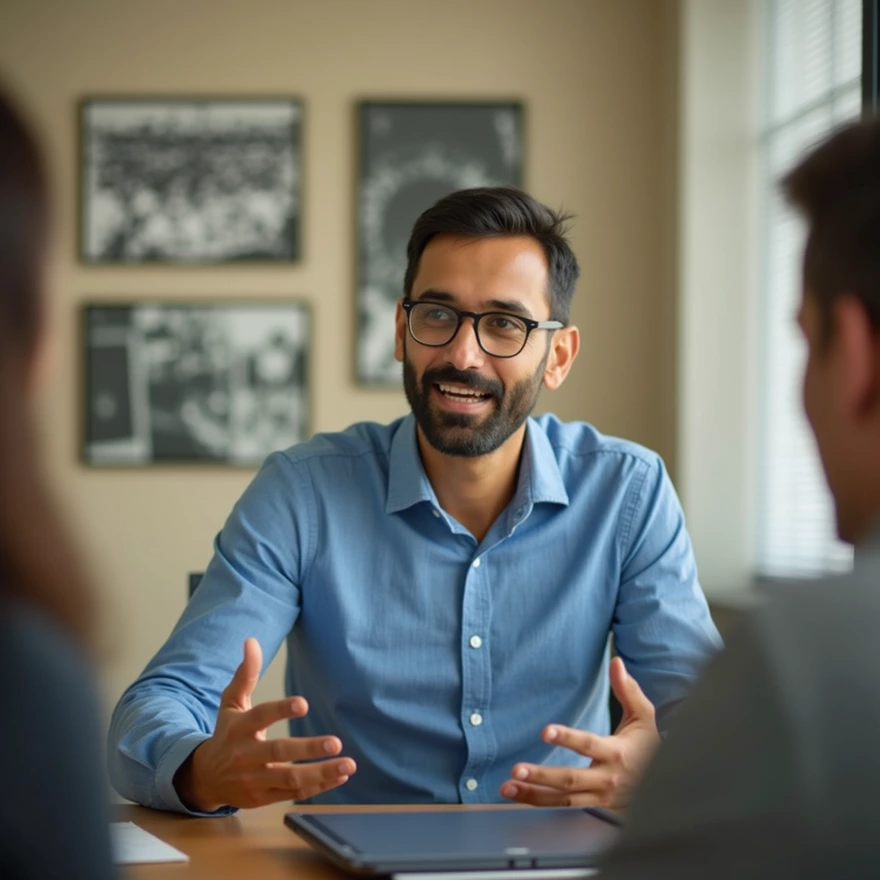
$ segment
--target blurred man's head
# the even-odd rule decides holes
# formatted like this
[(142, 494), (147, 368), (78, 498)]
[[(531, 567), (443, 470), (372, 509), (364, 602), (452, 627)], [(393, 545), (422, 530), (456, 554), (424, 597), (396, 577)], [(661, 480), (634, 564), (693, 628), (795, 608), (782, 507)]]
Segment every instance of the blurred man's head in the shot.
[(812, 152), (782, 182), (788, 201), (803, 214), (809, 227), (803, 265), (803, 298), (799, 320), (810, 349), (803, 387), (805, 410), (814, 431), (828, 482), (835, 499), (839, 536), (857, 542), (880, 516), (880, 120), (875, 119), (845, 127)]
[(0, 87), (0, 614), (4, 613), (8, 600), (32, 602), (80, 636), (89, 639), (95, 627), (91, 588), (75, 549), (54, 506), (40, 466), (31, 399), (46, 323), (43, 285), (48, 246), (49, 214), (48, 189), (39, 147), (20, 110)]

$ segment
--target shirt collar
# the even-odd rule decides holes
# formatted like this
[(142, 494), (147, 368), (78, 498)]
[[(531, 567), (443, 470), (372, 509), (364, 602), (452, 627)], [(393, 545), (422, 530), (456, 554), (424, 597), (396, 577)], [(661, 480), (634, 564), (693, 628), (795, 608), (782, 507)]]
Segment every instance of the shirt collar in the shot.
[[(389, 457), (388, 493), (386, 503), (386, 513), (396, 513), (423, 501), (438, 506), (436, 495), (425, 473), (418, 450), (415, 417), (411, 414), (401, 421), (392, 440)], [(554, 451), (546, 434), (536, 420), (528, 418), (524, 452), (513, 504), (520, 508), (528, 508), (537, 503), (553, 503), (568, 506), (569, 500)]]
[(519, 507), (530, 507), (537, 503), (552, 503), (568, 506), (569, 499), (552, 445), (541, 425), (534, 418), (528, 418), (524, 454), (522, 458), (517, 489), (514, 498), (514, 504)]
[(437, 506), (436, 496), (424, 470), (418, 449), (415, 417), (411, 414), (401, 421), (392, 440), (389, 457), (388, 491), (385, 508), (387, 513), (397, 513), (420, 502), (428, 502)]

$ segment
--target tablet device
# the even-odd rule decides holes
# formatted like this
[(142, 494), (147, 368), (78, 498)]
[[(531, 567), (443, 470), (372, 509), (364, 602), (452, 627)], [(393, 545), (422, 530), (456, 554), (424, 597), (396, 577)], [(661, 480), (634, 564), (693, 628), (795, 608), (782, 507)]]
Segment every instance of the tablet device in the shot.
[(620, 834), (619, 819), (607, 811), (591, 808), (477, 808), (464, 810), (358, 811), (338, 811), (322, 813), (287, 812), (284, 822), (311, 845), (347, 871), (361, 874), (396, 874), (416, 872), (559, 869), (589, 869)]

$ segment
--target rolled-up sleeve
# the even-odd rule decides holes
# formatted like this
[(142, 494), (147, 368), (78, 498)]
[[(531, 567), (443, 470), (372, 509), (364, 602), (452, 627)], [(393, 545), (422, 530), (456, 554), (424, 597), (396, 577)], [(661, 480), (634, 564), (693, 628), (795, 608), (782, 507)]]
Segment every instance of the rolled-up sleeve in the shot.
[(630, 488), (621, 516), (618, 537), (621, 560), (621, 577), (612, 627), (616, 650), (657, 710), (658, 728), (665, 733), (672, 711), (687, 693), (705, 663), (723, 646), (700, 586), (692, 547), (679, 501), (661, 460), (657, 457), (653, 462), (644, 461)]
[(113, 713), (108, 738), (108, 768), (112, 784), (122, 796), (149, 807), (190, 813), (175, 792), (173, 777), (186, 758), (214, 730), (221, 694), (241, 661), (245, 638), (254, 637), (260, 642), (266, 668), (297, 620), (300, 608), (300, 586), (314, 551), (314, 496), (308, 478), (280, 453), (271, 455), (236, 505), (214, 544), (214, 554), (202, 580), (171, 635), (135, 682), (125, 691)]

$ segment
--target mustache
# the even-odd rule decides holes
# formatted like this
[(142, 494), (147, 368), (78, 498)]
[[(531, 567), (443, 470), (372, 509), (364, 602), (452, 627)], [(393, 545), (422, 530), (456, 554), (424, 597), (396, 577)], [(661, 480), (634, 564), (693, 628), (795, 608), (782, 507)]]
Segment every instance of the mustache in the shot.
[(441, 383), (449, 383), (462, 385), (480, 393), (491, 396), (496, 399), (503, 398), (504, 388), (500, 381), (487, 379), (472, 372), (460, 371), (450, 366), (448, 367), (441, 367), (426, 371), (423, 375), (422, 380), (423, 385), (426, 389), (431, 385)]

